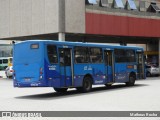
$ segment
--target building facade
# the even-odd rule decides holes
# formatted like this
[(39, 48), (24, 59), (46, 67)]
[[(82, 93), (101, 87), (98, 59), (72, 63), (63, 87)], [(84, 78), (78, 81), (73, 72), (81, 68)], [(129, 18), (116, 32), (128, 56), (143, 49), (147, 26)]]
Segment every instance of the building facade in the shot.
[(97, 42), (110, 43), (115, 43), (126, 44), (131, 43), (142, 44), (146, 44), (146, 50), (153, 53), (158, 52), (159, 55), (160, 43), (160, 12), (160, 5), (159, 1), (155, 1), (141, 0), (143, 1), (135, 0), (72, 0), (0, 0), (0, 39), (6, 40), (9, 39), (17, 40), (36, 39), (54, 39), (62, 41), (66, 40), (69, 41)]

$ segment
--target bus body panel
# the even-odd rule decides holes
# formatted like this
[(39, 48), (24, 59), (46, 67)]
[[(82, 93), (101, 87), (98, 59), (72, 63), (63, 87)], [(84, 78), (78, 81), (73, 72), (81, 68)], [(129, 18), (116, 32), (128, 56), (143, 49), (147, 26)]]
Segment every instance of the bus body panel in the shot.
[(134, 63), (116, 63), (115, 66), (115, 71), (116, 77), (115, 78), (115, 82), (119, 83), (123, 83), (128, 81), (129, 79), (130, 72), (131, 73), (133, 73), (131, 72), (136, 73), (136, 66), (135, 68), (136, 64)]
[(105, 65), (106, 69), (106, 83), (114, 82), (113, 81), (113, 77), (112, 66), (107, 65), (106, 67)]
[(44, 66), (45, 70), (45, 76), (46, 74), (45, 79), (45, 81), (47, 81), (49, 87), (60, 87), (60, 74), (59, 70), (60, 72), (59, 67), (57, 64), (52, 65), (48, 63), (48, 60), (46, 60), (47, 58), (45, 60), (45, 68)]
[(63, 87), (63, 86), (67, 87), (72, 86), (72, 78), (71, 73), (72, 75), (71, 71), (71, 67), (69, 66), (64, 67), (66, 68), (62, 67), (60, 68), (60, 72), (61, 76), (60, 79), (61, 82), (60, 86)]
[[(37, 42), (32, 43), (28, 42), (24, 43), (18, 44), (14, 46), (14, 52), (13, 57), (14, 55), (13, 64), (13, 68), (15, 72), (14, 79), (14, 86), (17, 87), (27, 87), (36, 86), (34, 87), (43, 86), (47, 86), (47, 84), (45, 80), (44, 79), (44, 59), (43, 44), (41, 44)], [(31, 45), (38, 45), (38, 48), (31, 48)]]
[[(137, 61), (133, 62), (123, 63), (115, 63), (114, 49), (120, 48), (123, 49), (131, 49), (135, 51), (139, 50), (143, 51), (143, 48), (131, 47), (117, 46), (89, 44), (83, 43), (58, 42), (56, 41), (38, 41), (28, 41), (20, 43), (14, 45), (14, 56), (13, 63), (15, 72), (14, 81), (14, 87), (47, 87), (62, 88), (77, 87), (81, 87), (83, 84), (84, 77), (89, 75), (93, 79), (92, 84), (97, 85), (97, 84), (118, 83), (125, 83), (129, 81), (129, 75), (134, 72), (137, 79), (141, 77), (137, 77), (138, 65), (141, 66), (141, 58), (139, 58), (139, 64), (137, 64)], [(103, 59), (103, 63), (75, 63), (74, 52), (76, 46), (88, 47), (97, 48), (97, 47), (102, 48), (103, 52), (102, 53)], [(55, 46), (54, 52), (56, 52), (57, 62), (53, 63), (50, 63), (47, 45), (51, 45)], [(61, 56), (65, 62), (68, 58), (64, 56), (68, 55), (71, 64), (61, 64)], [(31, 49), (31, 45), (36, 45), (38, 44), (39, 46), (36, 50), (36, 48)], [(143, 74), (145, 70), (141, 70), (139, 74)], [(104, 52), (106, 52), (106, 57), (104, 53)]]
[(83, 80), (86, 75), (91, 75), (93, 80), (93, 84), (103, 84), (107, 82), (106, 77), (105, 71), (105, 67), (104, 64), (91, 64), (85, 63), (87, 64), (75, 64), (74, 67), (74, 79), (75, 77), (74, 82), (75, 84), (73, 85), (78, 86), (82, 86)]
[(90, 66), (92, 67), (93, 84), (95, 85), (98, 84), (105, 84), (107, 82), (106, 79), (105, 66), (104, 64), (94, 64)]

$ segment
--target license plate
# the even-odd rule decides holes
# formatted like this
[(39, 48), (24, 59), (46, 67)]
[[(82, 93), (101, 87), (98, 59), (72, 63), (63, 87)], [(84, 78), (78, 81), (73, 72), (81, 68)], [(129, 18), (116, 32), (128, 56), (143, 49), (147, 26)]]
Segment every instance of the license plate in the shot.
[(25, 80), (24, 78), (25, 82), (30, 82), (31, 78), (25, 78)]

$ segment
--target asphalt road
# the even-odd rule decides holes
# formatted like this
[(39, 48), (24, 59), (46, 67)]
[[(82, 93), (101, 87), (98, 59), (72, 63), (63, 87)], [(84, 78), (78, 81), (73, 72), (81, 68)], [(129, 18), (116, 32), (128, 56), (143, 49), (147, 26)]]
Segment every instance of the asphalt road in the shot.
[[(145, 80), (137, 80), (135, 86), (131, 87), (126, 87), (125, 85), (121, 84), (116, 84), (114, 85), (110, 88), (106, 88), (104, 85), (100, 86), (94, 86), (93, 90), (91, 92), (87, 93), (79, 93), (74, 89), (69, 89), (68, 93), (63, 94), (57, 93), (52, 89), (54, 88), (15, 88), (13, 87), (13, 83), (11, 79), (0, 79), (0, 111), (160, 111), (160, 77), (150, 77)], [(160, 118), (155, 119), (160, 120)], [(115, 119), (114, 117), (113, 120)]]

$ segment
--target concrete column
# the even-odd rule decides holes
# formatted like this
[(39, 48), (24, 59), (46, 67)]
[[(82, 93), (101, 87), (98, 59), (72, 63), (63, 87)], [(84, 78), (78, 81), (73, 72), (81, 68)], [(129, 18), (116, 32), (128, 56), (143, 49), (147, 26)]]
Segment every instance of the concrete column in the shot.
[(59, 17), (58, 19), (59, 23), (59, 35), (60, 37), (62, 33), (65, 33), (65, 0), (59, 0), (59, 13), (58, 11)]
[(58, 33), (58, 40), (61, 41), (65, 41), (65, 33)]

